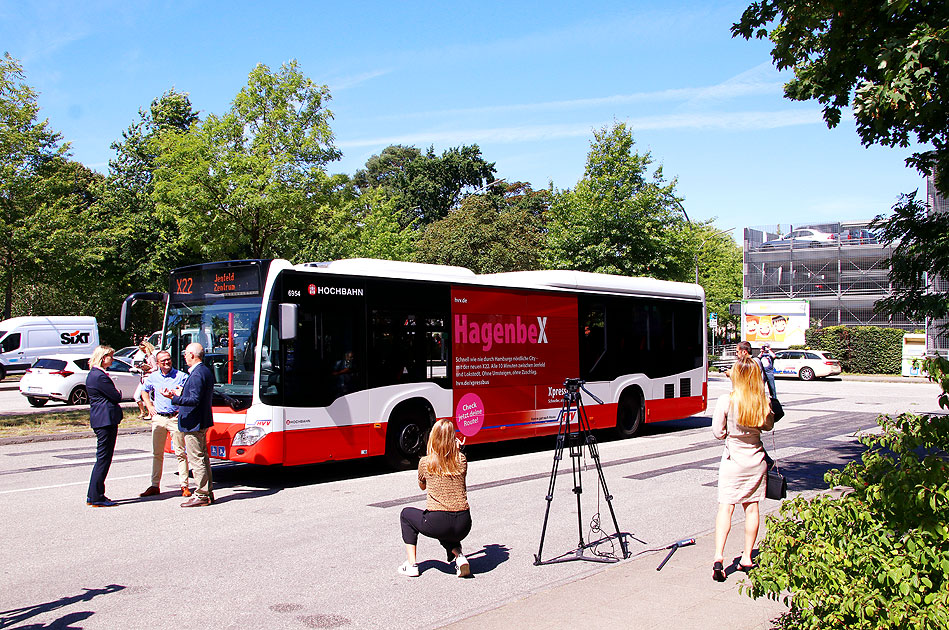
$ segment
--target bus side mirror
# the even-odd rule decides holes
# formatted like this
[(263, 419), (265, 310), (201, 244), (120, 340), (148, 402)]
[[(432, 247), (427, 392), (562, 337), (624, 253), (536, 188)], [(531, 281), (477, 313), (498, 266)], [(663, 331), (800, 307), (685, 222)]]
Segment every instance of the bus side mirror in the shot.
[(279, 315), (278, 328), (280, 340), (288, 340), (295, 339), (296, 335), (298, 318), (298, 304), (281, 303), (279, 305)]

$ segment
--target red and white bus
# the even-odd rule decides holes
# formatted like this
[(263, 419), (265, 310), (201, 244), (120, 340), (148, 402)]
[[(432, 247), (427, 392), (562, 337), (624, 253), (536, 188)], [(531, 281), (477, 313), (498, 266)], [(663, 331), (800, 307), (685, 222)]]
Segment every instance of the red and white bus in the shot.
[(133, 294), (123, 305), (123, 326), (127, 307), (140, 299), (167, 299), (162, 343), (179, 363), (184, 346), (193, 340), (202, 343), (215, 378), (214, 427), (208, 432), (211, 457), (249, 463), (294, 465), (384, 455), (395, 466), (405, 466), (424, 453), (428, 429), (437, 418), (451, 418), (470, 444), (557, 433), (565, 378), (580, 378), (605, 404), (583, 399), (593, 429), (615, 428), (621, 436), (633, 436), (644, 423), (687, 417), (705, 410), (707, 402), (704, 291), (699, 285), (571, 271), (533, 271), (480, 275), (458, 267), (364, 259), (294, 265), (285, 260), (232, 261), (189, 266), (172, 271), (168, 294)]

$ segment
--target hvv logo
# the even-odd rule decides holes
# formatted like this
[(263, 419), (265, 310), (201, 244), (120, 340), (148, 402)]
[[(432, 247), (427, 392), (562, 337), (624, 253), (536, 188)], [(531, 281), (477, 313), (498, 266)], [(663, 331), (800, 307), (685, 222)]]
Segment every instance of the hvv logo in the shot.
[(90, 332), (85, 332), (76, 331), (71, 333), (61, 333), (61, 344), (66, 345), (87, 344), (89, 341)]

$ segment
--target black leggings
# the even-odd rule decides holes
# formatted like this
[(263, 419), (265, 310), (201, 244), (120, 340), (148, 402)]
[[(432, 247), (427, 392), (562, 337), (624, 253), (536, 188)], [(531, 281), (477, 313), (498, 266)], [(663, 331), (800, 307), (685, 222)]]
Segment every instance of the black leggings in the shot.
[(472, 523), (469, 510), (453, 512), (421, 510), (417, 508), (407, 507), (402, 510), (400, 519), (403, 541), (407, 544), (417, 545), (419, 534), (437, 539), (446, 550), (449, 562), (454, 559), (453, 549), (461, 547), (461, 541), (467, 536), (471, 529)]

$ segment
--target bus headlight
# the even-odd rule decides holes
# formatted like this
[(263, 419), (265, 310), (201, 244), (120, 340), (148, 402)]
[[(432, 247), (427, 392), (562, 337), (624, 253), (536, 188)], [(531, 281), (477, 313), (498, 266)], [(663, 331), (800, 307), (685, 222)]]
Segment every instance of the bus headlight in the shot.
[(264, 437), (265, 432), (261, 427), (255, 426), (251, 426), (239, 431), (235, 436), (232, 442), (232, 446), (251, 446)]

